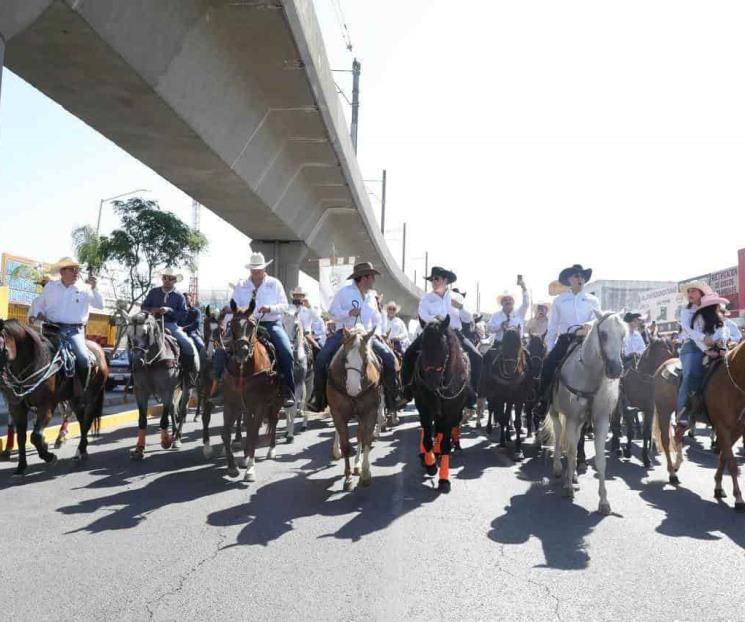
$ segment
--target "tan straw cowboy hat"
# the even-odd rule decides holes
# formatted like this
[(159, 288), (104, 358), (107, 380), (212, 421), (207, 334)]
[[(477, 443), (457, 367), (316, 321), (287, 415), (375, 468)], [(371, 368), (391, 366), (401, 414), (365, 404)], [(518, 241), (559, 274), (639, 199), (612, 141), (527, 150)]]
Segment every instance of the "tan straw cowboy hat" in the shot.
[(704, 281), (700, 280), (694, 280), (689, 282), (681, 284), (679, 289), (680, 293), (686, 294), (689, 289), (697, 289), (702, 292), (703, 295), (711, 294), (713, 291), (710, 285)]
[(562, 284), (557, 280), (550, 282), (548, 289), (548, 294), (551, 296), (557, 296), (562, 293), (568, 290), (570, 288)]
[(50, 274), (58, 274), (62, 269), (69, 268), (80, 268), (81, 264), (77, 261), (70, 257), (64, 257), (50, 267)]
[(168, 267), (161, 271), (160, 276), (163, 277), (171, 277), (175, 278), (176, 282), (181, 282), (183, 279), (183, 275), (174, 271), (172, 268)]
[(263, 253), (257, 252), (259, 253), (252, 253), (249, 260), (249, 263), (244, 266), (250, 270), (262, 270), (269, 266), (269, 265), (273, 263), (273, 259), (268, 261), (267, 262)]

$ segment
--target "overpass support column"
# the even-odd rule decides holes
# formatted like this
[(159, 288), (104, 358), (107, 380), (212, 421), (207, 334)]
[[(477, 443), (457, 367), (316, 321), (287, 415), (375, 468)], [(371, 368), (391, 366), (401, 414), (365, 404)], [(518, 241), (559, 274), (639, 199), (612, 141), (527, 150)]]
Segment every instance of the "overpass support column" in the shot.
[(309, 251), (308, 247), (302, 242), (288, 241), (278, 241), (256, 240), (251, 243), (252, 251), (263, 253), (267, 260), (272, 259), (273, 263), (267, 268), (267, 272), (281, 281), (286, 289), (289, 297), (289, 292), (299, 284), (299, 273), (303, 262)]
[(0, 36), (0, 100), (1, 102), (2, 90), (2, 75), (3, 71), (4, 61), (5, 41), (1, 33)]

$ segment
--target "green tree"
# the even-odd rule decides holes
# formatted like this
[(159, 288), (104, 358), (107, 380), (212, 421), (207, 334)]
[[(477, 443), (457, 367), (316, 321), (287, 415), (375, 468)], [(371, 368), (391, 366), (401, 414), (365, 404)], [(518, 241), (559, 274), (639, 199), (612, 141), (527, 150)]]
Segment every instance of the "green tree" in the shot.
[(98, 256), (107, 261), (116, 261), (127, 275), (120, 287), (128, 303), (128, 311), (144, 298), (159, 270), (168, 267), (193, 266), (196, 255), (207, 248), (207, 239), (202, 233), (191, 228), (174, 214), (161, 209), (156, 201), (143, 200), (135, 197), (124, 201), (113, 201), (114, 211), (120, 217), (121, 226), (99, 240)]
[(90, 276), (101, 271), (107, 258), (104, 254), (104, 250), (101, 243), (101, 238), (90, 225), (84, 225), (73, 230), (72, 235), (73, 245), (77, 259), (83, 264), (87, 265), (88, 272)]

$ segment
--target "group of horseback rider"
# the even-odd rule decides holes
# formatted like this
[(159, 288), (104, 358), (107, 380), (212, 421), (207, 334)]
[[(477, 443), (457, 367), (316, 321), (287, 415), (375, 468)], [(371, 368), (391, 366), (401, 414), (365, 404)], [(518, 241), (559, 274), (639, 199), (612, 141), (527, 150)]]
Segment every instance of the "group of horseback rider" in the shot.
[[(326, 408), (325, 391), (329, 363), (344, 341), (344, 331), (358, 325), (376, 334), (371, 345), (382, 366), (386, 408), (397, 410), (411, 399), (411, 382), (420, 349), (420, 335), (409, 344), (409, 334), (394, 301), (382, 308), (374, 287), (379, 271), (369, 262), (357, 263), (348, 279), (352, 282), (338, 290), (328, 310), (334, 330), (329, 335), (318, 313), (311, 309), (303, 288), (294, 288), (290, 305), (280, 281), (265, 271), (270, 264), (261, 253), (253, 253), (247, 266), (250, 275), (235, 285), (232, 298), (240, 309), (254, 302), (261, 333), (274, 350), (285, 405), (292, 405), (295, 395), (292, 346), (281, 321), (284, 313), (295, 313), (315, 354), (314, 386), (307, 408), (316, 412)], [(525, 321), (531, 300), (522, 275), (516, 280), (522, 291), (521, 305), (516, 308), (514, 294), (505, 291), (497, 298), (500, 309), (492, 315), (487, 328), (494, 345), (483, 357), (488, 364), (498, 356), (505, 330), (546, 338), (547, 354), (542, 366), (540, 399), (536, 409), (538, 415), (546, 413), (548, 392), (557, 369), (573, 342), (586, 335), (600, 306), (598, 298), (584, 289), (593, 271), (577, 263), (562, 270), (558, 276), (559, 291), (552, 304), (543, 301), (535, 305), (532, 319)], [(678, 395), (678, 431), (681, 435), (694, 408), (688, 399), (702, 387), (706, 360), (719, 357), (726, 347), (741, 339), (740, 330), (723, 314), (728, 300), (717, 295), (706, 282), (696, 281), (681, 286), (688, 302), (680, 311), (680, 357), (682, 369)], [(103, 300), (94, 276), (79, 284), (80, 264), (68, 256), (53, 266), (60, 279), (52, 280), (45, 276), (43, 291), (32, 304), (28, 318), (56, 324), (60, 339), (74, 353), (78, 380), (85, 387), (90, 363), (84, 335), (90, 307), (103, 308)], [(199, 371), (199, 352), (203, 349), (201, 312), (176, 287), (182, 276), (167, 268), (161, 274), (162, 285), (149, 290), (141, 309), (158, 317), (179, 345), (182, 364), (187, 371)], [(471, 324), (475, 317), (466, 307), (464, 295), (451, 286), (458, 280), (454, 271), (434, 266), (427, 278), (433, 288), (421, 298), (417, 313), (422, 324), (447, 317), (469, 360), (471, 390), (468, 403), (472, 408), (485, 389), (480, 384), (482, 357), (472, 341), (464, 337), (464, 324)], [(641, 331), (642, 314), (631, 311), (623, 317), (629, 328), (624, 344), (625, 364), (632, 364), (645, 350), (648, 333)], [(216, 375), (219, 379), (225, 367), (225, 354), (217, 351), (214, 361)], [(401, 387), (399, 383), (394, 348), (402, 354)]]

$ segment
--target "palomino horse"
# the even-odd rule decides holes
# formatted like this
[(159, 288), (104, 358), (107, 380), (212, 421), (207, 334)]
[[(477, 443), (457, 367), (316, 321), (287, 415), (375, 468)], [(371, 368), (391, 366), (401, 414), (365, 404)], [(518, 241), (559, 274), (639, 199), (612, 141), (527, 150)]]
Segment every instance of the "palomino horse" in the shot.
[(429, 476), (437, 475), (436, 454), (440, 455), (438, 491), (445, 493), (450, 492), (449, 465), (453, 433), (457, 435), (467, 398), (470, 373), (470, 365), (457, 336), (449, 327), (450, 319), (448, 315), (444, 320), (434, 320), (426, 324), (422, 322), (421, 348), (414, 371), (413, 392), (422, 427), (420, 449), (426, 471)]
[(538, 431), (541, 422), (535, 412), (538, 400), (543, 361), (546, 355), (547, 349), (545, 338), (546, 338), (546, 332), (542, 335), (530, 335), (528, 339), (527, 351), (528, 351), (530, 373), (532, 381), (527, 399), (524, 405), (527, 429), (527, 437), (529, 438)]
[(293, 351), (293, 372), (295, 384), (295, 404), (286, 410), (287, 424), (286, 438), (288, 443), (293, 443), (295, 430), (295, 419), (299, 412), (303, 417), (302, 430), (306, 430), (308, 426), (308, 414), (305, 407), (307, 388), (307, 379), (311, 357), (309, 353), (310, 347), (307, 343), (302, 324), (298, 317), (298, 312), (283, 315), (283, 326), (290, 339)]
[[(166, 336), (161, 323), (152, 314), (142, 311), (130, 317), (127, 332), (129, 355), (131, 364), (135, 396), (139, 414), (136, 446), (131, 452), (132, 459), (139, 460), (144, 458), (146, 440), (148, 401), (151, 396), (155, 396), (162, 403), (162, 412), (160, 422), (161, 448), (180, 447), (181, 427), (186, 416), (186, 410), (189, 394), (189, 374), (183, 371), (179, 364), (179, 350), (175, 339)], [(169, 419), (172, 421), (173, 438), (168, 430)], [(180, 420), (177, 424), (176, 417), (177, 412)]]
[(544, 440), (554, 440), (553, 473), (556, 478), (562, 475), (561, 451), (567, 452), (567, 464), (564, 473), (563, 492), (566, 497), (573, 498), (577, 464), (577, 448), (583, 426), (590, 421), (594, 425), (595, 465), (599, 480), (599, 513), (607, 515), (611, 510), (605, 484), (605, 443), (610, 423), (611, 413), (618, 401), (619, 379), (623, 371), (622, 356), (623, 340), (627, 332), (626, 326), (619, 315), (610, 313), (602, 314), (596, 310), (596, 318), (582, 343), (568, 354), (562, 365), (556, 372), (556, 380), (551, 391), (550, 420), (546, 418), (541, 429)]
[(497, 356), (487, 356), (482, 371), (481, 381), (484, 394), (488, 402), (488, 410), (487, 433), (492, 434), (492, 418), (500, 427), (500, 447), (507, 447), (511, 435), (509, 430), (512, 412), (514, 407), (515, 429), (516, 436), (513, 458), (517, 462), (524, 459), (521, 441), (521, 421), (523, 405), (530, 396), (533, 380), (529, 365), (529, 359), (522, 345), (519, 330), (509, 329), (504, 332)]
[(39, 455), (45, 462), (53, 464), (57, 459), (54, 453), (50, 452), (44, 437), (44, 429), (48, 424), (57, 405), (64, 401), (69, 402), (80, 424), (81, 435), (75, 458), (79, 460), (87, 459), (88, 432), (93, 422), (100, 419), (102, 414), (105, 386), (108, 375), (108, 368), (103, 351), (99, 345), (91, 341), (86, 341), (86, 345), (94, 360), (86, 386), (81, 388), (76, 380), (66, 373), (68, 364), (73, 364), (72, 359), (65, 356), (65, 352), (35, 330), (26, 326), (15, 320), (0, 321), (0, 390), (6, 397), (12, 422), (17, 432), (19, 460), (15, 475), (23, 475), (27, 467), (26, 442), (29, 409), (35, 408), (37, 413), (31, 440)]
[(231, 432), (234, 425), (240, 425), (241, 417), (246, 424), (246, 437), (244, 441), (244, 453), (246, 460), (246, 469), (244, 481), (251, 482), (256, 481), (255, 453), (260, 427), (264, 420), (268, 420), (269, 460), (275, 457), (276, 431), (281, 403), (278, 375), (274, 372), (274, 366), (266, 347), (257, 337), (257, 323), (251, 317), (255, 308), (255, 300), (252, 300), (247, 310), (237, 308), (235, 301), (231, 300), (232, 317), (229, 324), (230, 342), (228, 349), (228, 359), (223, 379), (224, 408), (222, 438), (228, 465), (228, 476), (235, 477), (239, 475), (231, 445)]
[[(348, 424), (353, 417), (357, 419), (358, 452), (355, 462), (354, 474), (360, 476), (360, 484), (365, 487), (371, 483), (371, 474), (369, 456), (381, 401), (381, 364), (373, 353), (371, 341), (374, 336), (374, 330), (367, 332), (361, 325), (348, 330), (345, 328), (342, 346), (333, 357), (329, 367), (326, 394), (336, 431), (332, 456), (336, 459), (343, 456), (345, 460), (344, 483), (344, 490), (349, 491), (352, 487), (352, 471), (350, 467), (350, 457), (354, 451), (350, 442)], [(337, 441), (341, 456), (336, 454)]]
[(626, 370), (622, 378), (620, 386), (620, 397), (617, 408), (614, 412), (612, 424), (613, 437), (612, 444), (612, 449), (618, 449), (620, 445), (620, 431), (622, 422), (626, 424), (627, 443), (623, 451), (625, 458), (630, 458), (637, 409), (643, 413), (642, 444), (642, 462), (647, 469), (652, 465), (649, 454), (650, 450), (655, 403), (654, 398), (654, 389), (655, 373), (662, 364), (673, 357), (673, 351), (671, 345), (666, 340), (659, 338), (653, 338), (642, 354), (636, 366)]

